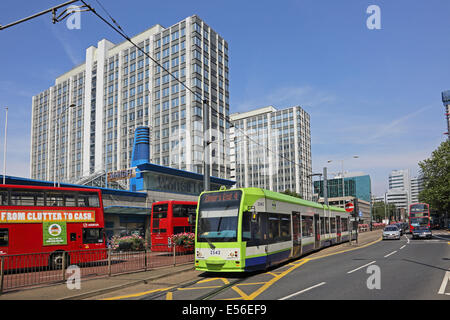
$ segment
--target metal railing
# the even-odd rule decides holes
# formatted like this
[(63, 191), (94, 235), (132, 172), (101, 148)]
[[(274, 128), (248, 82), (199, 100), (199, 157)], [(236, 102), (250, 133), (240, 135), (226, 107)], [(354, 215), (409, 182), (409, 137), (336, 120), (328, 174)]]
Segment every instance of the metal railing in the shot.
[(173, 266), (194, 262), (193, 248), (187, 248), (179, 246), (166, 247), (153, 245), (151, 249), (140, 251), (118, 251), (111, 249), (95, 249), (72, 251), (10, 255), (0, 255), (0, 294), (13, 289), (36, 286), (67, 281), (75, 268), (81, 279), (103, 276), (110, 276), (123, 273), (145, 271), (166, 266)]

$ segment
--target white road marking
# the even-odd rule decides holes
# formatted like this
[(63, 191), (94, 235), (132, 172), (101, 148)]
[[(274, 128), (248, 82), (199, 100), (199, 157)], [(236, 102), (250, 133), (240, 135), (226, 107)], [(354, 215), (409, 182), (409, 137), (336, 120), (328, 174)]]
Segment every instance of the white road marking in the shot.
[(447, 295), (450, 293), (445, 293), (445, 290), (447, 286), (447, 284), (450, 278), (450, 271), (447, 271), (444, 276), (442, 283), (438, 292), (438, 294), (447, 294)]
[(395, 252), (392, 252), (384, 256), (386, 258), (390, 256), (391, 255), (395, 254), (397, 251), (393, 251)]
[(399, 249), (402, 249), (406, 247), (406, 245), (404, 245)]
[(346, 273), (350, 274), (363, 268), (372, 264), (376, 262), (377, 261), (373, 261), (367, 264), (357, 268)]
[(285, 300), (295, 296), (303, 293), (315, 288), (323, 285), (327, 283), (325, 282), (321, 282), (323, 283), (320, 283), (311, 287), (305, 289), (292, 294), (282, 298), (278, 299), (279, 300)]

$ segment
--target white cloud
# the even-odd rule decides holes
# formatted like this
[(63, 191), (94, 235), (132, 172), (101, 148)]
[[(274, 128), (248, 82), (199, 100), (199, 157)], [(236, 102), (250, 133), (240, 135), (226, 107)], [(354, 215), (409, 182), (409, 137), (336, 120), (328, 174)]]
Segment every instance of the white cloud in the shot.
[[(417, 110), (392, 121), (385, 125), (380, 125), (378, 130), (372, 135), (368, 137), (368, 141), (373, 141), (383, 137), (390, 136), (393, 134), (397, 133), (402, 130), (401, 126), (410, 119), (429, 109), (433, 107), (432, 105), (428, 105)], [(406, 128), (406, 130), (410, 129), (412, 128)]]
[(311, 86), (293, 86), (289, 87), (276, 88), (272, 91), (254, 98), (236, 104), (235, 111), (242, 112), (261, 107), (271, 105), (277, 108), (283, 108), (296, 105), (314, 107), (326, 103), (332, 102), (336, 100), (335, 96), (331, 94), (319, 91)]

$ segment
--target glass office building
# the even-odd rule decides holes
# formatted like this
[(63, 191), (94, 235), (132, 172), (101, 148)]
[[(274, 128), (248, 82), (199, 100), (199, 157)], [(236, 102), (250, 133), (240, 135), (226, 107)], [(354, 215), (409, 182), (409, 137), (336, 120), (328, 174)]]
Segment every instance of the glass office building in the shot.
[(272, 106), (269, 106), (242, 113), (235, 113), (230, 116), (233, 125), (230, 129), (230, 144), (231, 179), (236, 180), (236, 187), (257, 187), (279, 192), (289, 190), (301, 195), (303, 199), (312, 200), (311, 187), (311, 180), (308, 176), (312, 173), (310, 121), (309, 115), (299, 106), (278, 110)]
[[(369, 175), (360, 175), (362, 176), (344, 177), (344, 196), (346, 197), (350, 196), (369, 202), (371, 201), (371, 181)], [(343, 197), (342, 186), (342, 178), (336, 178), (327, 180), (328, 192), (328, 198), (334, 198)], [(323, 181), (314, 181), (314, 193), (318, 195), (323, 198)]]
[(203, 174), (203, 148), (202, 99), (206, 99), (211, 108), (208, 121), (208, 139), (213, 142), (210, 147), (211, 175), (221, 178), (230, 178), (229, 145), (226, 138), (227, 125), (224, 119), (229, 113), (229, 93), (228, 44), (222, 37), (198, 17), (194, 15), (166, 28), (157, 24), (130, 39), (159, 63), (153, 61), (127, 41), (115, 44), (105, 39), (86, 49), (86, 61), (56, 79), (55, 85), (32, 97), (32, 123), (30, 161), (31, 177), (36, 179), (79, 183), (82, 179), (96, 174), (130, 168), (134, 133), (137, 126), (148, 126), (151, 132), (150, 143), (150, 163)]

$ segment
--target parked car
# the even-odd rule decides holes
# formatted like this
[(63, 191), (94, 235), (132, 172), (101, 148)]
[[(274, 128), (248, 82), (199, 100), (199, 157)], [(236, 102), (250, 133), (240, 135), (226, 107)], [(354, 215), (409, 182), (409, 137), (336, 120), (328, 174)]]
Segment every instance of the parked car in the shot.
[(423, 238), (427, 238), (431, 239), (432, 237), (432, 232), (430, 228), (420, 226), (415, 228), (414, 229), (412, 232), (412, 238), (414, 239)]
[(390, 239), (395, 239), (400, 240), (401, 234), (400, 229), (395, 225), (390, 225), (386, 227), (385, 227), (382, 234), (383, 240)]

